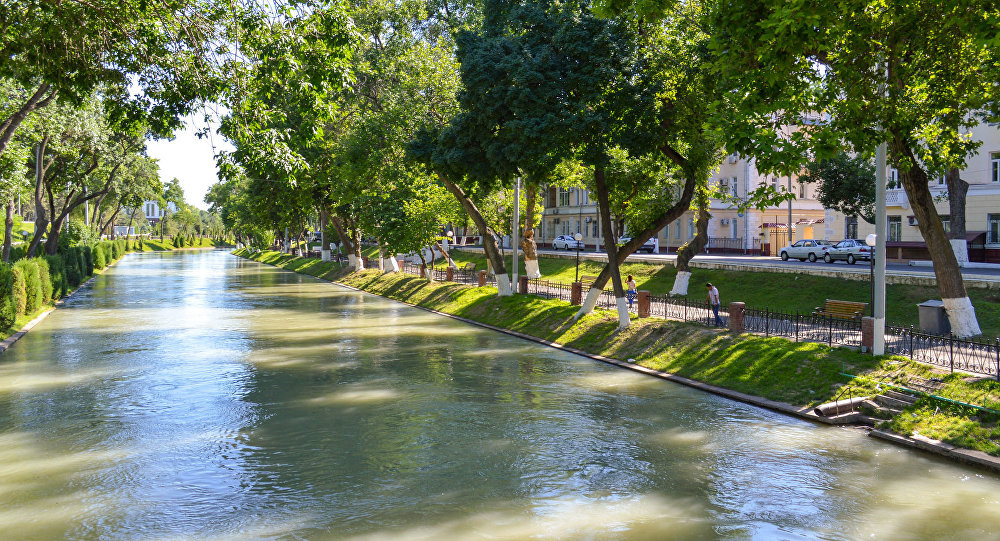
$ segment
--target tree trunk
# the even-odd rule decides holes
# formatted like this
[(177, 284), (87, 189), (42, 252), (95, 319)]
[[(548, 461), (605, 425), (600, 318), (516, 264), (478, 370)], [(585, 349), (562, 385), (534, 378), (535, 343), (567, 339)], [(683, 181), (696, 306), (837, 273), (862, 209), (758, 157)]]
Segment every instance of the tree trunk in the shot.
[(497, 282), (498, 296), (507, 296), (512, 295), (511, 283), (504, 262), (503, 257), (499, 250), (496, 237), (487, 225), (483, 216), (469, 196), (456, 184), (448, 179), (445, 175), (438, 173), (439, 178), (460, 203), (467, 214), (473, 221), (480, 233), (485, 254), (494, 271)]
[[(604, 244), (608, 259), (608, 265), (611, 269), (611, 277), (619, 318), (619, 330), (627, 328), (630, 323), (630, 317), (619, 270), (617, 240), (612, 234), (604, 234)], [(597, 193), (600, 217), (604, 230), (610, 232), (612, 226), (609, 207), (609, 196), (605, 180), (605, 172), (603, 167), (595, 167), (594, 173), (595, 185)], [(593, 289), (588, 294), (588, 298), (593, 291)]]
[(969, 261), (966, 237), (966, 206), (969, 184), (962, 179), (958, 168), (951, 168), (946, 175), (946, 181), (948, 189), (950, 217), (950, 236), (952, 247), (958, 261), (963, 263)]
[(696, 197), (697, 204), (696, 235), (678, 250), (676, 261), (677, 274), (670, 295), (687, 295), (691, 273), (689, 265), (690, 260), (703, 251), (708, 242), (708, 224), (711, 217), (709, 210), (709, 197), (700, 189)]
[(2, 253), (2, 258), (3, 262), (8, 263), (10, 262), (10, 253), (12, 242), (13, 214), (14, 206), (14, 200), (12, 198), (7, 201), (6, 207), (4, 233), (4, 237)]
[[(973, 307), (965, 288), (960, 268), (954, 252), (935, 208), (933, 196), (930, 191), (928, 175), (921, 167), (914, 165), (907, 170), (899, 167), (899, 177), (918, 223), (918, 227), (924, 239), (931, 257), (939, 291), (946, 309), (952, 331), (956, 336), (964, 338), (982, 334)], [(913, 164), (919, 163), (903, 138), (894, 134), (891, 143), (896, 164), (906, 158)]]
[(378, 269), (383, 272), (385, 272), (385, 266), (384, 259), (385, 261), (383, 244), (379, 236), (376, 240), (377, 247), (378, 265)]
[(320, 229), (322, 243), (321, 248), (321, 261), (331, 261), (330, 252), (330, 242), (327, 233), (329, 212), (325, 207), (319, 209)]
[[(350, 268), (359, 269), (361, 261), (360, 256), (360, 246), (356, 246), (352, 238), (345, 229), (342, 219), (338, 216), (330, 215), (331, 221), (340, 239), (342, 247), (347, 251), (350, 263)], [(338, 261), (341, 259), (338, 251)]]
[[(617, 257), (619, 261), (623, 260), (633, 253), (650, 238), (658, 233), (661, 229), (682, 216), (689, 209), (698, 180), (697, 174), (693, 171), (689, 171), (688, 162), (683, 158), (672, 152), (664, 152), (685, 170), (687, 175), (681, 196), (677, 202), (667, 209), (646, 229), (634, 235), (630, 241), (619, 247)], [(580, 309), (573, 318), (578, 319), (592, 311), (599, 295), (612, 275), (612, 268), (610, 264), (606, 264), (595, 280), (590, 291)], [(602, 226), (606, 238), (611, 230)]]

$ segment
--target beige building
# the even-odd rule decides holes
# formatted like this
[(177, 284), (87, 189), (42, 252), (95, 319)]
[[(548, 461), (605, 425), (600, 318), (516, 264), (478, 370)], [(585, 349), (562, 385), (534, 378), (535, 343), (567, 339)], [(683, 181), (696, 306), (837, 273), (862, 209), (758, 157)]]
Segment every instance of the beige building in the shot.
[[(966, 202), (966, 237), (969, 261), (977, 262), (1000, 263), (1000, 127), (983, 123), (972, 130), (972, 137), (982, 143), (977, 153), (968, 159), (965, 167), (961, 172), (961, 178), (970, 184)], [(929, 255), (904, 190), (899, 187), (890, 189), (887, 194), (887, 258), (892, 261), (903, 262), (918, 259), (929, 259)], [(831, 212), (828, 218), (829, 225), (838, 234), (860, 238), (875, 232), (874, 224)], [(936, 208), (945, 228), (949, 229), (950, 221), (946, 182), (942, 176), (931, 181), (931, 190), (936, 202)], [(887, 173), (890, 181), (897, 176), (897, 172), (892, 168)], [(847, 234), (856, 230), (856, 234)]]

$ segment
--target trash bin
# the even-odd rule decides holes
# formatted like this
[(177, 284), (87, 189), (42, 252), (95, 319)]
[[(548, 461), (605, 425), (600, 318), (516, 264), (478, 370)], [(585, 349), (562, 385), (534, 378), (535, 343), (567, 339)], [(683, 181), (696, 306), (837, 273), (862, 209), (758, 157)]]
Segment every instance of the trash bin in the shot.
[(948, 320), (946, 310), (942, 301), (938, 300), (928, 300), (918, 305), (919, 321), (921, 331), (928, 334), (941, 335), (946, 335), (950, 333), (950, 324)]

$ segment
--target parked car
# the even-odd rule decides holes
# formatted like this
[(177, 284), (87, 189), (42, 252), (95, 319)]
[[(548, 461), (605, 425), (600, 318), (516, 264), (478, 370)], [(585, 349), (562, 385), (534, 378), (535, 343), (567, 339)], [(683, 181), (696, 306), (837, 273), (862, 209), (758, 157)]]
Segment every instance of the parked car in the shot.
[(833, 247), (832, 241), (809, 239), (802, 239), (780, 249), (780, 256), (783, 261), (787, 261), (791, 258), (798, 259), (802, 261), (808, 260), (813, 263), (819, 258), (823, 258), (828, 251)]
[(873, 248), (868, 246), (863, 240), (855, 239), (844, 239), (838, 243), (823, 256), (825, 262), (830, 263), (839, 260), (844, 260), (849, 264), (854, 264), (858, 260), (871, 261), (873, 253)]
[(581, 249), (585, 247), (583, 241), (578, 241), (571, 235), (559, 235), (553, 240), (552, 245), (553, 249), (565, 249), (567, 250), (580, 248)]
[[(655, 240), (652, 238), (650, 238), (641, 246), (635, 251), (640, 252), (645, 251), (651, 254), (655, 252), (656, 248)], [(618, 239), (618, 245), (620, 246), (632, 240), (632, 237), (627, 236), (623, 236)]]

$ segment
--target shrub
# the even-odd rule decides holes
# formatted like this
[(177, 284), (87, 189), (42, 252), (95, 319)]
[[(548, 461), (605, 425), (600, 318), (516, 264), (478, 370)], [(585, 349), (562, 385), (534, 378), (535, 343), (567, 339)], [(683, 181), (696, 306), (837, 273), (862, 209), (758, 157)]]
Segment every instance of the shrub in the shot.
[(92, 246), (82, 246), (81, 249), (84, 259), (84, 264), (83, 266), (85, 274), (89, 276), (93, 275), (94, 271), (94, 267), (92, 250)]
[(105, 253), (106, 248), (101, 243), (93, 248), (92, 252), (94, 267), (97, 269), (104, 269), (108, 264)]
[(125, 245), (123, 240), (120, 239), (113, 241), (114, 258), (116, 261), (125, 255)]
[(0, 329), (7, 329), (14, 325), (18, 316), (17, 307), (17, 301), (14, 294), (14, 278), (11, 265), (4, 263), (0, 263)]
[(42, 292), (42, 304), (50, 302), (53, 298), (54, 285), (51, 276), (49, 264), (46, 258), (42, 257), (33, 259), (38, 269), (39, 276)]
[(65, 270), (64, 261), (62, 257), (58, 256), (44, 256), (47, 263), (53, 288), (52, 299), (56, 300), (62, 298), (67, 293), (68, 287)]
[(15, 263), (14, 267), (20, 269), (25, 283), (26, 300), (23, 314), (29, 314), (33, 313), (41, 307), (43, 300), (42, 288), (39, 275), (39, 271), (34, 259), (22, 259)]
[(19, 267), (12, 266), (12, 294), (15, 302), (16, 312), (18, 316), (23, 315), (25, 312), (27, 299), (26, 292), (26, 284), (23, 272)]
[[(38, 278), (38, 267), (35, 262), (29, 259), (23, 259), (14, 264), (14, 268), (21, 272), (21, 276), (24, 281), (24, 304), (19, 313), (22, 314), (29, 314), (35, 312), (42, 303), (42, 285)], [(22, 306), (19, 302), (18, 307)]]
[(88, 271), (89, 268), (87, 263), (87, 259), (84, 253), (84, 249), (81, 247), (76, 247), (76, 254), (78, 267), (80, 271), (81, 282), (85, 280), (90, 274)]

